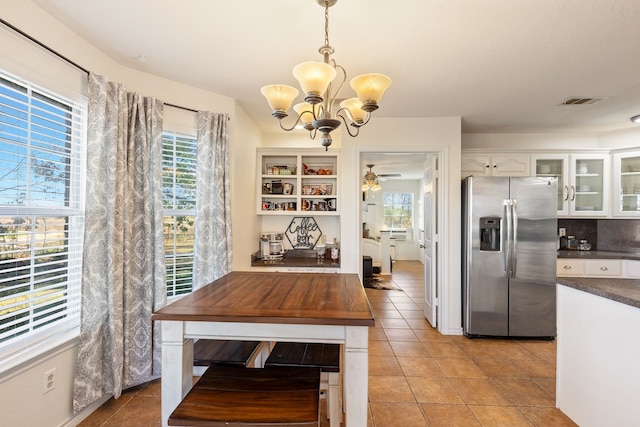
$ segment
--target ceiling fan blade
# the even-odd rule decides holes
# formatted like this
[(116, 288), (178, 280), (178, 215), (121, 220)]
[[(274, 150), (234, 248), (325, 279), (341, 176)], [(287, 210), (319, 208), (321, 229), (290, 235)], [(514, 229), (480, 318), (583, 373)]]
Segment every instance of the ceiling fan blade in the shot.
[(378, 177), (401, 177), (401, 174), (399, 173), (391, 173), (387, 174), (377, 174)]

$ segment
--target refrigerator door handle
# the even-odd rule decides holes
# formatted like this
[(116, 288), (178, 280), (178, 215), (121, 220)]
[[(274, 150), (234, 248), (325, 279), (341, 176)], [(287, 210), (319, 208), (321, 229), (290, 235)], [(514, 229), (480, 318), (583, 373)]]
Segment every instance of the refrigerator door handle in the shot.
[(511, 243), (512, 239), (511, 232), (511, 199), (505, 199), (504, 202), (504, 224), (502, 224), (503, 251), (504, 261), (504, 265), (506, 277), (510, 277), (511, 264)]
[(511, 221), (512, 234), (511, 247), (512, 245), (511, 254), (511, 258), (510, 263), (511, 269), (510, 274), (510, 278), (514, 278), (516, 274), (517, 264), (517, 253), (518, 231), (518, 222), (517, 207), (517, 203), (516, 199), (512, 199), (511, 207), (512, 215), (511, 213), (512, 223)]

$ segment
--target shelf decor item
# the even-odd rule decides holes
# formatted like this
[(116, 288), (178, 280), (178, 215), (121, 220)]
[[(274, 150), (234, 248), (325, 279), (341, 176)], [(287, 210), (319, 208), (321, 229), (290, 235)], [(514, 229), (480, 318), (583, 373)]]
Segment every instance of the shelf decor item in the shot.
[(316, 165), (310, 164), (312, 165), (303, 164), (303, 175), (333, 175), (333, 170), (334, 166), (331, 164), (320, 164)]
[(322, 234), (321, 229), (313, 217), (294, 217), (288, 227), (285, 233), (289, 242), (294, 249), (314, 249)]

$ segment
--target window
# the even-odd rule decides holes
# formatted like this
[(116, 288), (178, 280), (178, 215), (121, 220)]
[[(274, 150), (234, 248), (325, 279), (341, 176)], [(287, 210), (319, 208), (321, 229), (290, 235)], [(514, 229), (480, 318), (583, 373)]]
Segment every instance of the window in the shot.
[(384, 224), (391, 230), (412, 229), (413, 207), (413, 193), (407, 193), (385, 192), (383, 195), (383, 206)]
[(192, 283), (194, 256), (194, 231), (196, 208), (196, 139), (192, 137), (167, 132), (163, 133), (163, 192), (165, 255), (167, 279), (167, 297), (184, 294), (192, 291)]
[(36, 86), (0, 72), (0, 354), (6, 355), (66, 330), (71, 329), (79, 324), (83, 223), (84, 175), (85, 106), (65, 99)]

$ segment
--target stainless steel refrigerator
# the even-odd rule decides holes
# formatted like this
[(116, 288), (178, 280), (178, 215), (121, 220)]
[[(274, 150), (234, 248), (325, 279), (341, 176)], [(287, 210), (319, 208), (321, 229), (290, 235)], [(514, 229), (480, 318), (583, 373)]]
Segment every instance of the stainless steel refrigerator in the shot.
[(464, 334), (468, 336), (524, 337), (554, 338), (556, 333), (557, 182), (557, 178), (537, 177), (469, 177), (463, 180), (462, 190), (463, 198), (463, 268), (462, 289)]

